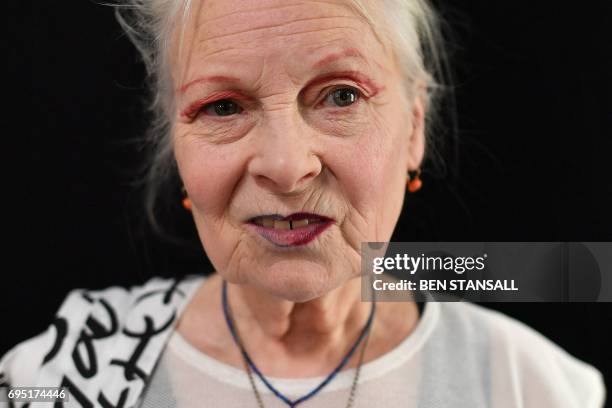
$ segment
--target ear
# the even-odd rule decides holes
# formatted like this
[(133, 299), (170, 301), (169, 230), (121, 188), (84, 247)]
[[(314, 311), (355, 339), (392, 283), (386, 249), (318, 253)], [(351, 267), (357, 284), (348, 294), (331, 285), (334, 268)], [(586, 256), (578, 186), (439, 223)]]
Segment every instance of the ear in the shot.
[(424, 90), (419, 88), (412, 102), (411, 111), (411, 126), (408, 147), (408, 170), (414, 170), (420, 167), (424, 157), (425, 149), (425, 121), (426, 103)]

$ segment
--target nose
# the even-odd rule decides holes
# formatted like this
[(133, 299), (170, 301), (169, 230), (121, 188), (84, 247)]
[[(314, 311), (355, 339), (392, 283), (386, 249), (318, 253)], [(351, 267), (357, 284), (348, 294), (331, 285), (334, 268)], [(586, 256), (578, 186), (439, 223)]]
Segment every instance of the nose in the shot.
[(319, 175), (322, 169), (322, 163), (313, 150), (313, 139), (300, 124), (298, 118), (271, 119), (262, 124), (257, 135), (256, 153), (249, 163), (248, 169), (258, 185), (274, 192), (284, 194), (302, 191), (307, 185)]

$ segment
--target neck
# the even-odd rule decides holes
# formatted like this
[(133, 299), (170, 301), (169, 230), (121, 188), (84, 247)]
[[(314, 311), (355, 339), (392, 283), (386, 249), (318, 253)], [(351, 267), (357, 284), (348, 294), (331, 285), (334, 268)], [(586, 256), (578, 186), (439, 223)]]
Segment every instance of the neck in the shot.
[[(265, 375), (277, 377), (302, 377), (325, 376), (339, 363), (357, 339), (367, 321), (372, 304), (360, 301), (361, 288), (359, 279), (354, 279), (318, 298), (304, 303), (291, 302), (274, 297), (249, 285), (228, 284), (227, 293), (235, 324), (245, 348), (254, 362)], [(211, 357), (239, 368), (245, 367), (242, 356), (231, 335), (224, 317), (221, 304), (222, 281), (220, 275), (212, 275), (202, 286), (181, 317), (177, 329), (188, 342)], [(377, 305), (377, 312), (370, 331), (364, 363), (374, 359), (391, 350), (409, 335), (418, 321), (418, 311), (414, 302), (382, 302)], [(356, 367), (358, 360), (356, 352), (345, 367)]]
[(242, 334), (245, 343), (249, 343), (248, 339), (260, 342), (294, 355), (315, 354), (320, 351), (327, 353), (331, 350), (348, 350), (367, 322), (371, 309), (371, 304), (360, 302), (360, 283), (358, 279), (353, 280), (323, 296), (307, 302), (297, 303), (270, 296), (251, 286), (227, 284), (228, 301), (240, 333), (248, 333), (246, 337)]

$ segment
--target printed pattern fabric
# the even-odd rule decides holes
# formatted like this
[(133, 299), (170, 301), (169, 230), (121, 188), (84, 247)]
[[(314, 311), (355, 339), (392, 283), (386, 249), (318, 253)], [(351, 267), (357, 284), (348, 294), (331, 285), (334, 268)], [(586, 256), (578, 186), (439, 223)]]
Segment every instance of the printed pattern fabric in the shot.
[[(69, 293), (49, 328), (39, 335), (18, 345), (7, 353), (0, 362), (0, 395), (6, 391), (6, 386), (21, 387), (68, 387), (69, 403), (54, 402), (54, 408), (65, 407), (137, 407), (143, 390), (184, 307), (202, 281), (203, 276), (191, 275), (182, 279), (171, 279), (153, 278), (142, 285), (129, 289), (114, 287), (101, 290), (75, 289)], [(50, 406), (50, 403), (21, 403), (9, 401), (8, 407), (23, 407)]]

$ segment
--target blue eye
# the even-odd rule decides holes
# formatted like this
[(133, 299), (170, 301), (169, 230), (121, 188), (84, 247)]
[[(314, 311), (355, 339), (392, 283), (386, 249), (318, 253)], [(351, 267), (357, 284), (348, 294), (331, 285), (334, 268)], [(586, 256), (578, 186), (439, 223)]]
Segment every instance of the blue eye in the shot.
[(211, 103), (204, 106), (202, 110), (205, 114), (213, 116), (228, 116), (241, 113), (242, 112), (242, 108), (234, 102), (228, 99), (223, 99)]
[(331, 103), (336, 106), (341, 107), (345, 107), (350, 105), (354, 103), (358, 100), (360, 96), (360, 92), (356, 89), (351, 87), (344, 87), (340, 88), (337, 88), (333, 90), (326, 96), (325, 101)]

